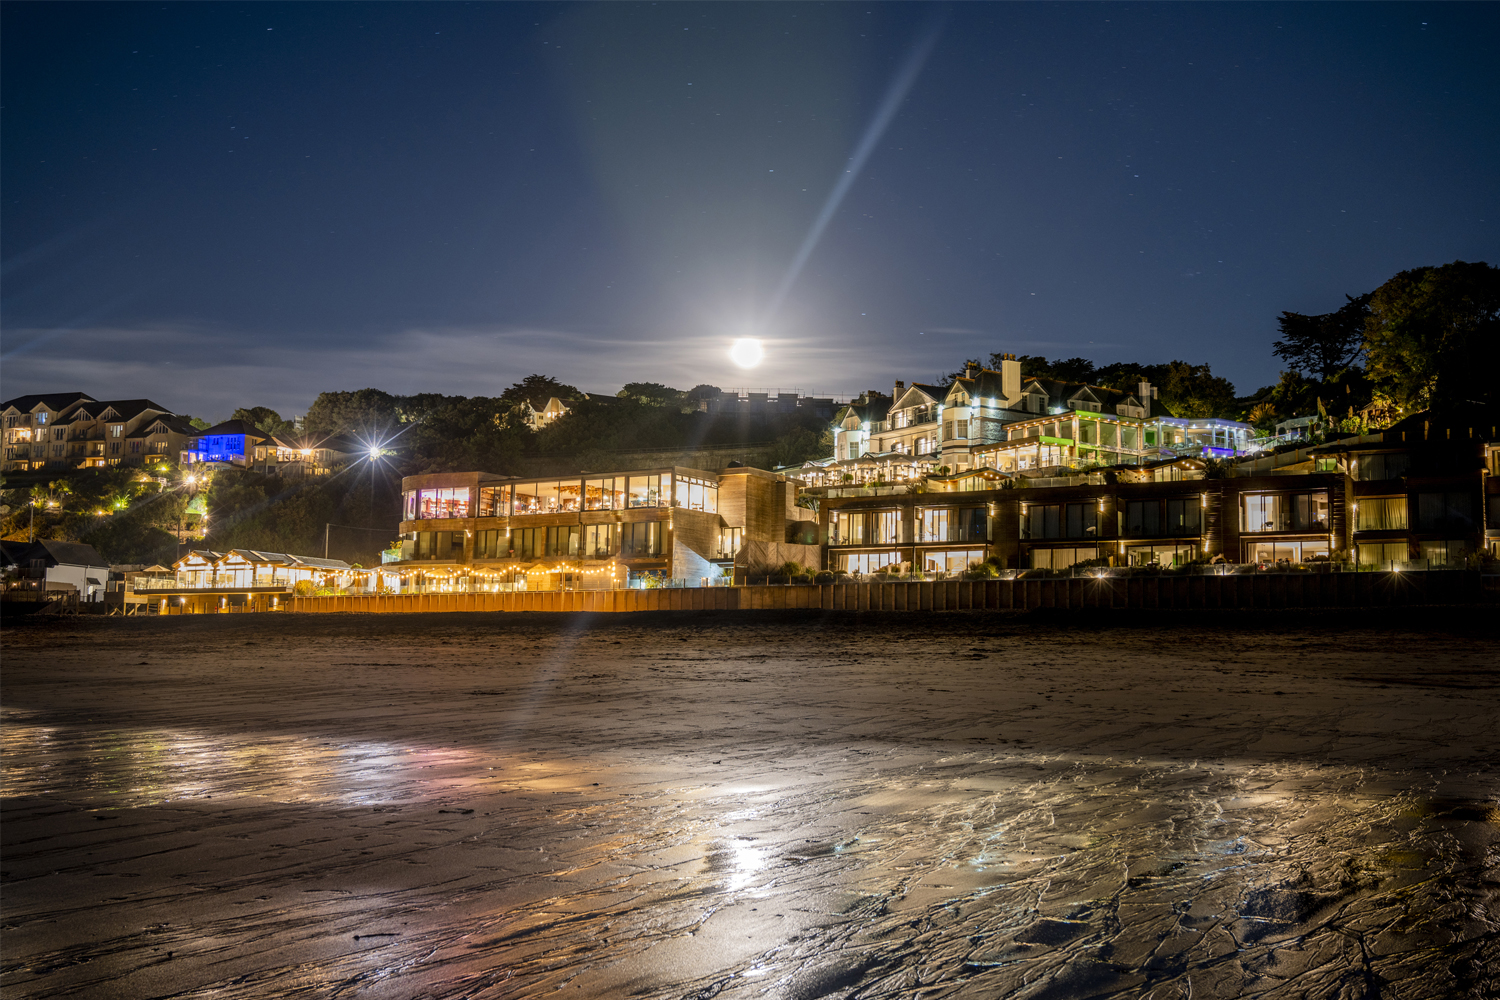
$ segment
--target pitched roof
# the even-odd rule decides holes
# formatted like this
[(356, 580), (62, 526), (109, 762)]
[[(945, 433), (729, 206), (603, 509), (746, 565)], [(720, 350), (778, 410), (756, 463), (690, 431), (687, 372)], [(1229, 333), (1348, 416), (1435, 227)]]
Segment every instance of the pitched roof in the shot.
[(288, 437), (273, 436), (269, 438), (279, 447), (295, 450), (311, 450), (324, 449), (346, 454), (353, 454), (365, 451), (365, 447), (346, 437), (336, 435)]
[(198, 433), (187, 420), (175, 415), (165, 415), (143, 425), (147, 430), (159, 423), (166, 426), (169, 431), (187, 435), (194, 435)]
[(248, 421), (231, 419), (203, 430), (193, 430), (194, 436), (202, 437), (222, 435), (245, 435), (261, 440), (269, 440), (272, 436), (258, 428)]
[(27, 565), (34, 559), (44, 559), (49, 566), (64, 565), (78, 565), (100, 567), (108, 567), (108, 563), (91, 545), (75, 542), (45, 540), (32, 543), (8, 541), (0, 542), (5, 563), (18, 566)]
[(80, 401), (92, 401), (93, 397), (81, 392), (62, 392), (64, 393), (34, 394), (19, 396), (0, 404), (0, 411), (12, 408), (24, 413), (31, 413), (38, 404), (44, 404), (49, 411), (59, 411)]
[(97, 401), (96, 406), (91, 409), (97, 414), (102, 415), (107, 409), (113, 409), (121, 420), (129, 420), (148, 410), (154, 410), (164, 414), (172, 414), (169, 409), (148, 399), (129, 399), (127, 400), (117, 400)]

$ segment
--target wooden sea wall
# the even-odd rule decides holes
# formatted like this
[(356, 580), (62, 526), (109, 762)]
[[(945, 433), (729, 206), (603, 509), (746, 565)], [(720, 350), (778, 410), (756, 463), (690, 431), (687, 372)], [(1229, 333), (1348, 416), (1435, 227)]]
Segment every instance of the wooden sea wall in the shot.
[(781, 610), (788, 609), (867, 611), (968, 610), (1028, 610), (1040, 608), (1239, 609), (1387, 606), (1478, 602), (1481, 598), (1480, 574), (1468, 570), (1396, 573), (1279, 574), (870, 583), (797, 586), (751, 586), (690, 589), (309, 597), (290, 598), (285, 605), (292, 612), (591, 612)]

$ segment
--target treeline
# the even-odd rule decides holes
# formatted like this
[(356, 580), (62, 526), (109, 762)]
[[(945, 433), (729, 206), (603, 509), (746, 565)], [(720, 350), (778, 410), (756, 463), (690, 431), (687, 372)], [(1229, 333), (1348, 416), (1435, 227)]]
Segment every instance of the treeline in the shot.
[[(307, 432), (347, 435), (367, 445), (381, 445), (394, 453), (393, 464), (406, 474), (478, 469), (514, 475), (549, 474), (555, 471), (616, 471), (632, 464), (631, 453), (740, 446), (779, 464), (795, 464), (831, 451), (827, 418), (811, 413), (777, 414), (760, 417), (709, 414), (698, 410), (698, 399), (717, 388), (703, 385), (687, 392), (655, 383), (630, 383), (614, 397), (588, 396), (578, 389), (542, 375), (530, 375), (495, 397), (469, 397), (426, 394), (398, 396), (374, 389), (321, 393), (303, 420)], [(526, 425), (527, 404), (540, 410), (552, 396), (566, 400), (570, 413), (536, 432)]]
[[(1483, 262), (1459, 262), (1401, 272), (1371, 292), (1346, 297), (1343, 306), (1320, 316), (1283, 312), (1277, 319), (1278, 336), (1271, 351), (1285, 366), (1277, 383), (1240, 397), (1229, 380), (1212, 374), (1210, 366), (1174, 361), (1164, 364), (1116, 363), (1102, 366), (1082, 357), (1051, 361), (1041, 356), (1018, 356), (1024, 374), (1131, 391), (1143, 379), (1158, 387), (1160, 400), (1175, 416), (1239, 418), (1267, 430), (1278, 420), (1321, 413), (1332, 419), (1352, 420), (1363, 410), (1375, 425), (1389, 423), (1405, 413), (1457, 404), (1497, 404), (1494, 374), (1500, 361), (1500, 269)], [(999, 368), (1000, 354), (991, 354), (988, 367)]]

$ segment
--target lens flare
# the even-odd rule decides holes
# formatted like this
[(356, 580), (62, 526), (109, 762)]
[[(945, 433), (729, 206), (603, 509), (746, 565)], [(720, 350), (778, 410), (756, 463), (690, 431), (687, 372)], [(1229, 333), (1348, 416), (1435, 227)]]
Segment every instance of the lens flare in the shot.
[(735, 340), (729, 352), (730, 359), (741, 368), (752, 368), (756, 366), (763, 360), (764, 351), (760, 340), (752, 338), (741, 338)]

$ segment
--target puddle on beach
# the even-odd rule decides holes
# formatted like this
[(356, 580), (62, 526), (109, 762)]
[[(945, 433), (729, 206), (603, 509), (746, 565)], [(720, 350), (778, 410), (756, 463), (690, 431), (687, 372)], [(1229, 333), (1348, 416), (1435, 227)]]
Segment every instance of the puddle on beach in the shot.
[[(563, 990), (568, 996), (925, 997), (1441, 997), (1494, 995), (1497, 981), (1496, 864), (1500, 814), (1491, 800), (1423, 776), (1284, 763), (1115, 761), (989, 750), (943, 754), (905, 746), (763, 746), (752, 759), (632, 750), (601, 757), (455, 746), (50, 727), (13, 715), (4, 730), (4, 794), (15, 803), (70, 801), (115, 823), (110, 857), (85, 826), (44, 850), (16, 842), (8, 848), (6, 996), (149, 995), (164, 953), (177, 963), (171, 996), (229, 998), (291, 995), (507, 998)], [(79, 914), (81, 896), (57, 880), (95, 881), (103, 874), (134, 875), (110, 897), (117, 930), (70, 943), (54, 924)], [(217, 822), (246, 848), (233, 865), (205, 863), (202, 833), (184, 834), (184, 817)], [(35, 818), (22, 805), (9, 818), (18, 841)]]

